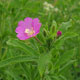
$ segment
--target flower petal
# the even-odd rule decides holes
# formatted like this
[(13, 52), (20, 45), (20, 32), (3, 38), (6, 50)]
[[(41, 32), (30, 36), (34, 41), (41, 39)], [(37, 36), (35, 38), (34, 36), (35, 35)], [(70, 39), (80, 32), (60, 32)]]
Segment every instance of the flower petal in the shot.
[(39, 32), (39, 31), (35, 33), (31, 36), (36, 36)]
[(15, 31), (17, 33), (24, 33), (25, 29), (25, 27), (18, 26)]
[(27, 18), (24, 19), (26, 26), (27, 29), (31, 29), (32, 25), (32, 18), (27, 17)]
[(23, 21), (19, 21), (18, 24), (18, 26), (26, 26), (25, 22)]
[(32, 23), (34, 31), (37, 32), (40, 30), (41, 24), (42, 23), (40, 23), (38, 18), (33, 19), (33, 22)]
[(17, 33), (17, 37), (21, 40), (25, 40), (31, 37), (27, 36), (24, 32), (23, 34), (19, 33), (18, 35)]
[[(41, 25), (41, 23), (40, 23), (38, 18), (36, 18), (32, 20), (32, 18), (28, 17), (23, 20), (25, 21), (20, 21), (18, 24), (18, 26), (15, 31), (17, 34), (18, 32), (17, 37), (21, 40), (25, 40), (31, 37), (32, 37), (36, 36), (39, 32)], [(26, 29), (29, 29), (31, 31), (27, 33), (25, 33), (25, 31)]]
[(39, 19), (37, 18), (32, 19), (38, 23), (39, 21)]

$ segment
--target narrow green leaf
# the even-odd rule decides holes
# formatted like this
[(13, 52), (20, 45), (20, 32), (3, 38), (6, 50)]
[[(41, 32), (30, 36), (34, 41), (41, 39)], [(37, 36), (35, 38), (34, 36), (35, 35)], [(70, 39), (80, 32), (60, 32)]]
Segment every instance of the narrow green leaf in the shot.
[(55, 79), (56, 80), (60, 80), (59, 76), (53, 76), (53, 78), (52, 76), (53, 80)]
[(0, 68), (3, 67), (4, 67), (11, 64), (15, 63), (26, 62), (31, 62), (36, 61), (36, 57), (31, 57), (33, 56), (29, 57), (31, 56), (18, 56), (4, 60), (0, 61)]
[(37, 50), (35, 50), (23, 42), (19, 40), (15, 39), (9, 39), (7, 42), (7, 44), (16, 48), (20, 48), (18, 49), (22, 50), (27, 54), (34, 55), (39, 54), (35, 51)]
[(53, 20), (50, 30), (50, 32), (55, 34), (57, 31), (57, 25), (56, 21)]
[(70, 61), (63, 66), (63, 67), (59, 69), (59, 72), (63, 71), (67, 66), (77, 61), (78, 60), (72, 60)]
[(46, 75), (46, 80), (53, 80), (49, 77), (51, 76)]
[(20, 64), (20, 66), (25, 75), (26, 79), (29, 80), (30, 78), (30, 69), (25, 63), (21, 63), (23, 64)]
[(59, 30), (63, 32), (61, 33), (65, 33), (72, 25), (72, 20), (71, 20), (67, 22), (63, 22), (61, 25)]
[(62, 75), (59, 76), (64, 80), (67, 80), (66, 77), (65, 77)]
[(60, 57), (56, 63), (56, 66), (60, 66), (63, 65), (63, 64), (68, 62), (68, 60), (69, 62), (71, 58), (72, 60), (72, 58), (75, 54), (75, 49), (71, 49), (73, 50), (69, 50), (62, 55)]
[(68, 39), (69, 38), (75, 37), (79, 35), (78, 34), (71, 32), (67, 32), (58, 39), (56, 41), (54, 44), (56, 48), (60, 48), (61, 46), (62, 44), (63, 46), (64, 41)]
[(11, 70), (6, 70), (5, 73), (9, 75), (13, 78), (15, 79), (13, 80), (23, 80), (16, 74), (17, 73)]
[(51, 58), (51, 54), (41, 54), (41, 55), (38, 61), (38, 66), (39, 72), (41, 76), (42, 77), (45, 71), (46, 67), (50, 62)]

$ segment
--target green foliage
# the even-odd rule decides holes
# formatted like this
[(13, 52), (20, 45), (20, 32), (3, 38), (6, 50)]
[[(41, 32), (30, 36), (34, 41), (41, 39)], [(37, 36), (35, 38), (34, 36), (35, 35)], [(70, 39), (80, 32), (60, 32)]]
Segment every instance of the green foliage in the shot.
[(24, 56), (17, 56), (15, 57), (4, 60), (3, 59), (0, 63), (0, 67), (6, 67), (4, 66), (9, 65), (13, 63), (16, 63), (28, 61), (28, 62), (33, 61), (31, 62), (36, 61), (36, 57)]
[(60, 66), (70, 61), (70, 60), (75, 54), (75, 50), (73, 49), (71, 50), (65, 52), (67, 53), (62, 54), (56, 63), (57, 66)]
[[(80, 1), (78, 0), (0, 0), (0, 80), (80, 80), (80, 37), (80, 8)], [(35, 39), (36, 38), (31, 38), (27, 40), (23, 41), (17, 39), (15, 30), (17, 26), (19, 20), (24, 20), (25, 17), (30, 17), (34, 18), (38, 17), (39, 18), (41, 23), (42, 23), (42, 28), (41, 26), (40, 32), (36, 37), (40, 40), (42, 44), (38, 43)], [(50, 11), (45, 11), (43, 7), (43, 3), (46, 1), (54, 6), (54, 8)], [(57, 31), (61, 31), (62, 33), (62, 35), (61, 36), (57, 36)]]
[(51, 54), (41, 54), (38, 61), (38, 66), (39, 72), (41, 76), (42, 77), (45, 71), (47, 66), (48, 66), (49, 63), (51, 63)]
[(23, 50), (28, 56), (28, 54), (31, 55), (35, 55), (40, 54), (33, 49), (34, 48), (28, 47), (30, 46), (21, 41), (13, 39), (10, 39), (7, 43), (8, 45), (21, 49), (19, 50)]
[(68, 30), (69, 30), (70, 27), (72, 27), (72, 20), (71, 20), (67, 22), (63, 22), (60, 27), (60, 32), (61, 30), (63, 34), (64, 33)]

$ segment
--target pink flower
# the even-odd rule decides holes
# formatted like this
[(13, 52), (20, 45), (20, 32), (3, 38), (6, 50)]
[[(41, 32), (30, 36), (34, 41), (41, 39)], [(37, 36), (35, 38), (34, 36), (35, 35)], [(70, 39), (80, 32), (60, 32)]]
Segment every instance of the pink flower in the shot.
[(62, 34), (61, 30), (60, 32), (59, 30), (57, 33), (57, 36), (61, 36)]
[(21, 40), (25, 40), (31, 37), (32, 37), (36, 36), (39, 32), (41, 25), (41, 23), (40, 23), (38, 18), (34, 18), (34, 19), (28, 17), (23, 20), (25, 21), (19, 21), (18, 26), (15, 31), (17, 33), (17, 37)]

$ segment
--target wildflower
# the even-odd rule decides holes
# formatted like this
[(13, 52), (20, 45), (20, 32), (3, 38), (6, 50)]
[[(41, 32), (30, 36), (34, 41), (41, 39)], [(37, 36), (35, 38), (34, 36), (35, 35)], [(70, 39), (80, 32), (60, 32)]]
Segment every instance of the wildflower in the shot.
[(28, 17), (23, 20), (25, 21), (20, 21), (18, 24), (18, 26), (15, 31), (17, 33), (17, 37), (21, 40), (25, 40), (31, 37), (32, 37), (36, 36), (39, 32), (41, 25), (41, 23), (40, 23), (38, 18), (34, 18), (34, 19)]
[(44, 9), (48, 12), (50, 11), (49, 7), (45, 7), (44, 5)]
[(60, 11), (59, 8), (58, 8), (47, 2), (44, 2), (43, 5), (43, 7), (46, 12), (46, 14), (50, 12), (54, 12), (52, 11), (56, 12), (59, 12)]
[(60, 32), (59, 30), (57, 33), (57, 36), (61, 36), (62, 34), (61, 30)]
[(44, 6), (49, 4), (48, 3), (48, 2), (45, 1), (43, 4)]
[(53, 5), (47, 2), (44, 2), (43, 5), (44, 5), (44, 9), (49, 12), (49, 11), (53, 9), (55, 7)]
[(60, 10), (58, 8), (54, 8), (54, 11), (57, 12)]
[(49, 4), (49, 7), (52, 9), (55, 7), (51, 4)]

